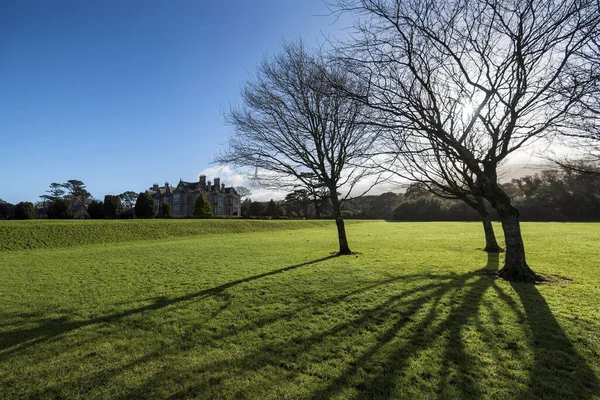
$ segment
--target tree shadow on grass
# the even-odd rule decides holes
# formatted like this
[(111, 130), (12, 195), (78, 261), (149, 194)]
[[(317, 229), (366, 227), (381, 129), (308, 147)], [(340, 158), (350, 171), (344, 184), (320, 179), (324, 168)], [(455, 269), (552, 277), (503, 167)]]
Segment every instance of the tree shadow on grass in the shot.
[[(320, 379), (321, 387), (304, 397), (317, 399), (340, 398), (370, 399), (411, 398), (418, 396), (449, 398), (516, 397), (523, 398), (570, 398), (585, 399), (594, 397), (599, 387), (598, 380), (584, 358), (574, 349), (534, 285), (514, 287), (522, 306), (502, 287), (497, 284), (496, 273), (499, 267), (498, 254), (488, 254), (488, 263), (483, 269), (464, 274), (427, 274), (398, 277), (399, 281), (421, 278), (427, 282), (408, 289), (365, 311), (354, 319), (345, 320), (329, 329), (267, 344), (235, 360), (238, 376), (279, 367), (278, 381), (265, 384), (264, 391), (277, 390), (278, 386), (300, 382), (308, 376)], [(185, 398), (208, 393), (222, 381), (201, 380), (174, 393), (169, 398)], [(232, 361), (217, 360), (202, 367), (197, 373), (210, 377), (226, 375), (231, 372)], [(377, 337), (348, 360), (347, 348), (351, 348), (353, 339), (367, 333)], [(485, 387), (495, 362), (502, 363), (504, 370), (497, 373), (500, 387)], [(337, 373), (332, 377), (314, 370), (318, 363), (331, 364)], [(525, 369), (524, 375), (510, 376), (510, 362), (515, 362)], [(553, 348), (560, 348), (563, 353), (561, 364), (551, 362)], [(137, 394), (153, 392), (157, 381), (139, 388)], [(531, 330), (525, 329), (513, 320), (529, 320)], [(435, 346), (444, 349), (432, 358), (428, 352)], [(476, 351), (482, 351), (491, 361), (483, 362)], [(301, 359), (308, 354), (313, 364), (303, 364)], [(511, 321), (507, 321), (499, 309), (508, 310)], [(234, 396), (245, 397), (242, 387)], [(486, 297), (486, 291), (496, 294), (493, 298)], [(331, 298), (332, 303), (340, 302), (342, 298)], [(482, 322), (483, 313), (490, 319)]]
[[(499, 266), (498, 254), (489, 254), (485, 268), (464, 274), (420, 274), (397, 276), (335, 295), (311, 298), (308, 292), (298, 308), (257, 317), (248, 325), (214, 334), (214, 342), (242, 345), (247, 335), (259, 337), (261, 331), (286, 319), (305, 318), (306, 311), (348, 304), (348, 298), (360, 294), (368, 298), (383, 286), (399, 283), (406, 286), (393, 295), (382, 297), (374, 304), (367, 304), (353, 316), (327, 326), (295, 332), (297, 324), (274, 329), (281, 337), (259, 341), (259, 345), (224, 357), (209, 359), (190, 369), (166, 368), (119, 397), (138, 398), (153, 395), (171, 399), (212, 396), (248, 398), (252, 384), (257, 385), (258, 391), (276, 397), (279, 386), (300, 385), (307, 379), (316, 387), (300, 398), (412, 398), (416, 395), (447, 398), (515, 397), (524, 398), (593, 398), (599, 389), (598, 380), (584, 358), (576, 352), (535, 285), (499, 285), (495, 276)], [(127, 316), (174, 306), (185, 306), (186, 302), (220, 295), (230, 287), (326, 260), (332, 256), (256, 275), (176, 298), (159, 298), (149, 305), (77, 323), (57, 318), (32, 330), (21, 329), (22, 337), (0, 335), (0, 349), (16, 351), (91, 324), (114, 323)], [(180, 345), (158, 348), (119, 367), (110, 367), (93, 377), (84, 377), (68, 384), (78, 388), (108, 381), (130, 369), (167, 357), (174, 358), (188, 350)], [(508, 355), (514, 363), (531, 365), (525, 376), (499, 375), (500, 392), (495, 394), (484, 382), (497, 361), (506, 367)], [(228, 380), (237, 382), (237, 392), (218, 392)], [(504, 337), (512, 334), (509, 326), (522, 336), (521, 341)], [(483, 364), (478, 351), (483, 351), (492, 362)], [(259, 379), (263, 372), (272, 381), (266, 382)], [(431, 348), (440, 349), (431, 355)], [(369, 341), (361, 347), (363, 338)], [(13, 340), (8, 346), (4, 339)], [(166, 386), (170, 392), (161, 392)]]
[(271, 276), (291, 271), (302, 267), (319, 263), (337, 257), (336, 254), (314, 260), (263, 273), (229, 282), (215, 287), (173, 298), (161, 297), (155, 298), (151, 304), (126, 310), (108, 315), (81, 321), (73, 321), (66, 316), (50, 319), (37, 319), (37, 326), (31, 327), (11, 329), (0, 333), (0, 360), (16, 351), (20, 351), (42, 342), (50, 340), (77, 329), (92, 325), (105, 323), (109, 324), (129, 316), (146, 312), (159, 310), (176, 304), (193, 300), (197, 300), (220, 294), (228, 289), (238, 285)]

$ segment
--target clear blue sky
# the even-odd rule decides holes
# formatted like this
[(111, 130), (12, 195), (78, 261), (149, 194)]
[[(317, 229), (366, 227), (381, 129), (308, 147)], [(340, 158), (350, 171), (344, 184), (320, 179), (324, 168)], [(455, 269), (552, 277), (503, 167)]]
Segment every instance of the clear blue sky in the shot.
[(199, 172), (211, 167), (210, 161), (227, 139), (232, 128), (225, 125), (223, 115), (230, 105), (239, 103), (239, 91), (262, 59), (277, 52), (283, 40), (303, 38), (309, 46), (324, 42), (324, 34), (340, 37), (342, 24), (331, 17), (321, 0), (154, 1), (150, 0), (88, 1), (5, 0), (0, 3), (0, 171), (2, 178), (0, 198), (10, 202), (37, 201), (53, 182), (65, 182), (70, 179), (82, 180), (94, 197), (101, 199), (107, 194), (116, 194), (129, 190), (138, 192), (158, 183), (196, 180)]

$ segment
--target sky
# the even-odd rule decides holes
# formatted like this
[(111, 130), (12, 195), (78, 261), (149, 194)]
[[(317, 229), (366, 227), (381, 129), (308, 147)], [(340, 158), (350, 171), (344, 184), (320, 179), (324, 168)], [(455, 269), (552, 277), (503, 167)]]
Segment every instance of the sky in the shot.
[[(233, 170), (210, 163), (222, 148), (233, 129), (225, 124), (224, 115), (231, 105), (239, 104), (239, 92), (262, 60), (277, 53), (284, 40), (303, 39), (308, 46), (316, 46), (344, 35), (344, 25), (333, 16), (321, 0), (232, 0), (225, 2), (201, 0), (136, 0), (70, 1), (9, 0), (0, 2), (0, 171), (2, 178), (0, 199), (13, 203), (39, 200), (52, 182), (61, 183), (71, 179), (81, 180), (96, 199), (130, 190), (139, 192), (166, 181), (176, 185), (179, 180), (196, 181), (203, 172), (209, 181), (218, 175), (227, 186), (246, 184)], [(253, 188), (253, 199), (267, 200), (277, 195)]]

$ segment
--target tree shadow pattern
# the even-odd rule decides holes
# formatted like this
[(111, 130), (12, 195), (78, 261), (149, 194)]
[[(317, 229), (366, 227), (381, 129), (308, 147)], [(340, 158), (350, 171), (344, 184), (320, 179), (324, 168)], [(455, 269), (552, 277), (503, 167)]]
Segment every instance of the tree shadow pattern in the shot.
[[(413, 398), (418, 395), (434, 398), (567, 398), (588, 399), (598, 395), (600, 386), (593, 370), (572, 345), (535, 285), (519, 284), (499, 285), (496, 276), (499, 266), (498, 254), (488, 254), (488, 264), (482, 269), (463, 274), (421, 274), (392, 276), (365, 284), (356, 289), (318, 296), (309, 291), (291, 307), (283, 307), (265, 315), (252, 315), (242, 323), (215, 329), (209, 338), (199, 343), (191, 331), (221, 320), (232, 307), (229, 289), (265, 278), (292, 273), (302, 267), (319, 264), (335, 256), (330, 256), (232, 281), (215, 287), (172, 298), (154, 298), (148, 304), (81, 321), (74, 321), (66, 316), (49, 319), (34, 314), (18, 316), (36, 321), (36, 325), (0, 331), (0, 367), (21, 356), (31, 357), (38, 346), (57, 346), (66, 354), (90, 340), (100, 341), (103, 334), (110, 338), (126, 319), (159, 313), (173, 313), (212, 299), (219, 305), (190, 326), (185, 326), (175, 339), (177, 343), (151, 342), (146, 353), (128, 358), (123, 362), (72, 378), (66, 377), (56, 386), (28, 394), (29, 398), (64, 398), (66, 388), (84, 398), (104, 384), (115, 380), (124, 373), (138, 372), (155, 363), (164, 363), (186, 354), (212, 354), (189, 366), (164, 367), (144, 375), (139, 384), (118, 393), (101, 393), (105, 396), (124, 398), (245, 398), (247, 394), (262, 390), (268, 399), (291, 396), (282, 389), (282, 384), (298, 387), (296, 398), (347, 398), (360, 399)], [(221, 391), (221, 383), (244, 376), (247, 386)], [(508, 387), (490, 388), (486, 386), (487, 375), (497, 376)], [(527, 375), (511, 374), (511, 363), (529, 366)], [(336, 320), (335, 312), (341, 308), (352, 309), (351, 317)], [(376, 293), (392, 284), (398, 294), (382, 297)], [(77, 338), (79, 331), (91, 329), (97, 334)], [(10, 390), (11, 381), (0, 374), (0, 383)], [(310, 323), (315, 320), (332, 320), (326, 327)], [(509, 309), (511, 317), (509, 322), (499, 308)], [(146, 330), (160, 329), (150, 320)], [(7, 389), (7, 397), (23, 397)], [(67, 338), (72, 338), (68, 346), (59, 347)], [(301, 390), (305, 384), (310, 385), (311, 391)], [(307, 326), (299, 329), (298, 318)], [(431, 348), (443, 349), (436, 354)], [(224, 348), (213, 348), (219, 342)], [(244, 346), (248, 340), (254, 346)]]

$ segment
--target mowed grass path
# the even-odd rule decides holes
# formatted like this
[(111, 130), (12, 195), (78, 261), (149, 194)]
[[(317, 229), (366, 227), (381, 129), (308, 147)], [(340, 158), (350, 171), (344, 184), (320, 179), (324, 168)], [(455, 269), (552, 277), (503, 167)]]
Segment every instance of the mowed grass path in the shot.
[[(334, 222), (311, 224), (245, 233), (217, 233), (193, 236), (0, 252), (0, 399), (74, 398), (242, 399), (501, 398), (588, 399), (600, 397), (600, 224), (524, 223), (523, 228), (528, 260), (534, 271), (558, 280), (553, 284), (533, 285), (511, 284), (493, 277), (504, 260), (477, 250), (483, 245), (481, 225), (474, 223), (390, 223), (381, 221), (348, 223), (350, 245), (357, 256), (331, 257), (337, 246)], [(185, 223), (207, 224), (211, 221), (194, 221)]]

